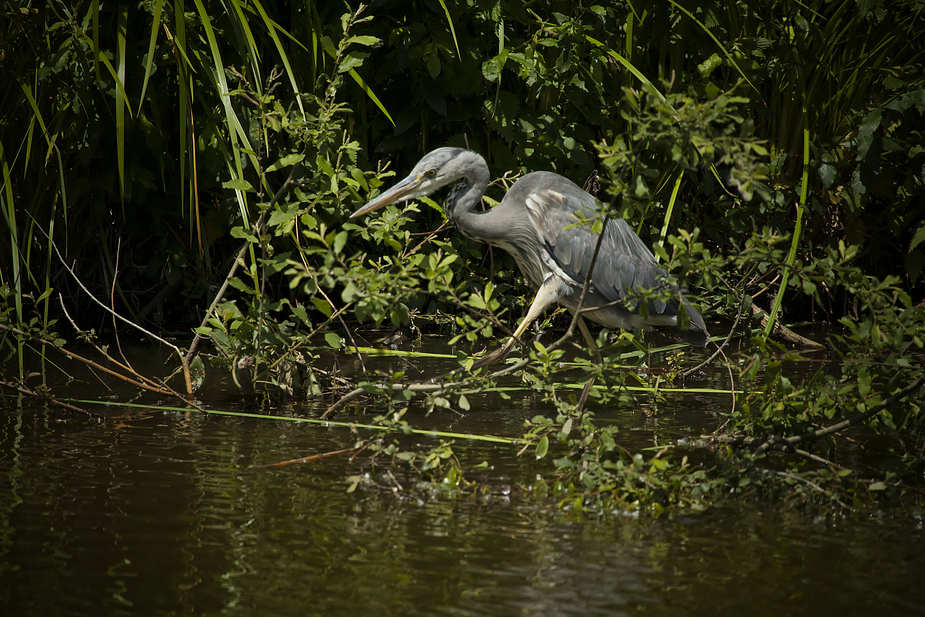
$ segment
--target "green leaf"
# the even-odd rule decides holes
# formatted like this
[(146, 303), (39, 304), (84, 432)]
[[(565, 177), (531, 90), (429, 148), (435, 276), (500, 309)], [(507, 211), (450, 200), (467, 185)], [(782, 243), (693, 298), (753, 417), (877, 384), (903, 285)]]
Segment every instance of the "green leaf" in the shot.
[(881, 122), (882, 117), (882, 113), (880, 109), (873, 109), (864, 119), (859, 127), (857, 140), (858, 144), (858, 151), (857, 160), (864, 160), (867, 156), (869, 150), (874, 141), (874, 135)]
[(548, 451), (549, 443), (548, 436), (544, 435), (537, 444), (536, 448), (535, 455), (537, 459), (541, 459), (545, 457)]
[(238, 277), (234, 277), (229, 280), (229, 285), (234, 288), (240, 291), (252, 295), (256, 295), (253, 289), (249, 287), (242, 281)]
[(241, 178), (234, 178), (234, 179), (226, 181), (222, 183), (223, 188), (231, 190), (238, 190), (246, 192), (254, 192), (254, 188), (248, 181)]
[(355, 44), (365, 46), (374, 46), (382, 40), (374, 36), (362, 35), (357, 36), (353, 36), (348, 39), (346, 43), (348, 44)]
[(496, 56), (490, 59), (482, 64), (482, 74), (485, 79), (490, 82), (494, 82), (499, 79), (503, 68), (508, 56), (509, 51), (505, 50)]
[(874, 491), (882, 491), (886, 489), (887, 485), (883, 482), (875, 482), (869, 486), (869, 490)]
[(432, 79), (436, 79), (440, 75), (441, 69), (441, 65), (436, 45), (434, 46), (432, 51), (427, 60), (428, 73)]
[(298, 305), (300, 306), (292, 306), (292, 312), (304, 325), (310, 326), (311, 322), (309, 318), (306, 310), (304, 306)]
[(327, 343), (331, 348), (335, 349), (339, 349), (343, 347), (344, 340), (340, 335), (335, 332), (327, 332), (325, 335), (325, 339)]
[(331, 164), (324, 156), (318, 155), (316, 158), (316, 165), (329, 177), (335, 177), (335, 172)]
[(353, 281), (348, 281), (345, 285), (342, 291), (341, 295), (342, 299), (345, 303), (349, 303), (353, 301), (357, 295), (358, 291), (356, 286)]
[(865, 397), (870, 393), (871, 387), (871, 376), (870, 371), (866, 368), (861, 368), (858, 373), (858, 384), (860, 396)]
[(269, 227), (275, 227), (288, 222), (295, 217), (299, 215), (299, 207), (295, 204), (289, 204), (288, 207), (283, 205), (278, 206), (276, 210), (271, 215), (267, 223)]
[(473, 293), (468, 297), (466, 301), (469, 305), (478, 310), (482, 310), (486, 308), (483, 298), (476, 293)]
[(571, 417), (566, 420), (566, 421), (563, 425), (563, 426), (561, 430), (562, 433), (567, 436), (571, 431), (572, 425), (572, 419)]
[(311, 298), (312, 304), (323, 314), (327, 317), (330, 317), (333, 313), (333, 308), (328, 301), (323, 298), (316, 296)]
[(337, 233), (334, 239), (333, 245), (333, 249), (335, 253), (339, 254), (343, 249), (346, 244), (348, 237), (347, 231), (342, 231)]
[(925, 240), (925, 224), (922, 224), (915, 232), (909, 246), (909, 252), (913, 251), (917, 246)]
[(346, 55), (338, 68), (338, 73), (344, 73), (353, 70), (362, 65), (368, 55), (369, 54), (354, 52)]
[(296, 153), (285, 156), (269, 166), (267, 169), (268, 173), (276, 170), (291, 166), (302, 161), (304, 159), (305, 155), (301, 153)]
[(248, 242), (257, 243), (258, 241), (257, 237), (248, 230), (240, 226), (236, 226), (231, 229), (230, 233), (232, 237), (240, 239), (244, 239), (248, 241)]
[(835, 159), (833, 155), (829, 153), (824, 153), (820, 158), (820, 162), (818, 170), (818, 174), (823, 184), (826, 188), (830, 188), (835, 182), (837, 175), (837, 167)]

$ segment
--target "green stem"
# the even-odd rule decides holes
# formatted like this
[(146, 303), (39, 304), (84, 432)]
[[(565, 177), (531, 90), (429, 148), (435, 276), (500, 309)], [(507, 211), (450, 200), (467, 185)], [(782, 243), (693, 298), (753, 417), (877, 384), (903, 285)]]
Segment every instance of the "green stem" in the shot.
[[(333, 421), (311, 418), (276, 416), (270, 416), (252, 413), (204, 409), (199, 409), (188, 407), (157, 406), (109, 401), (69, 399), (69, 402), (100, 405), (149, 409), (167, 412), (198, 412), (214, 415), (232, 416), (243, 418), (277, 421), (288, 421), (321, 425), (329, 427), (358, 428), (379, 431), (388, 431), (393, 429), (388, 426)], [(426, 436), (459, 439), (507, 444), (521, 444), (525, 443), (524, 439), (465, 433), (459, 433), (420, 429), (409, 429), (410, 433)]]
[(798, 205), (797, 214), (790, 250), (782, 274), (782, 278), (779, 289), (772, 307), (769, 313), (769, 317), (764, 331), (765, 337), (769, 336), (775, 325), (794, 261), (802, 232), (802, 220), (808, 192), (808, 187), (810, 142), (809, 138), (808, 117), (804, 99), (803, 112), (804, 121), (803, 138), (803, 164), (800, 201)]
[[(664, 218), (663, 225), (661, 229), (658, 245), (663, 248), (668, 229), (683, 177), (683, 170), (678, 169), (675, 179), (674, 186), (672, 192)], [(656, 255), (656, 261), (658, 261), (658, 255)]]

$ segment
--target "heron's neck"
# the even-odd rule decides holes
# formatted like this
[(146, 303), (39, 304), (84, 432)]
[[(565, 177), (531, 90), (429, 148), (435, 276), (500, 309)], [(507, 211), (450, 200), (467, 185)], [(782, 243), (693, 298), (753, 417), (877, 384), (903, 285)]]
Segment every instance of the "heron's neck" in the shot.
[(472, 157), (471, 164), (466, 167), (465, 173), (452, 188), (449, 196), (446, 201), (446, 210), (448, 218), (460, 229), (465, 231), (466, 226), (462, 221), (476, 215), (473, 211), (475, 207), (479, 202), (487, 187), (489, 180), (489, 171), (484, 159), (476, 153), (470, 151), (468, 154)]

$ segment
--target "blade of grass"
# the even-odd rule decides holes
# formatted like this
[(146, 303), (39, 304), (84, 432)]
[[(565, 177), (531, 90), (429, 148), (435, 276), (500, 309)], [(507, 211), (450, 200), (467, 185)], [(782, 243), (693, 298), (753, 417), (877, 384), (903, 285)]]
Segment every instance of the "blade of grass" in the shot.
[(801, 185), (800, 201), (797, 207), (797, 213), (791, 245), (783, 270), (780, 285), (769, 315), (764, 331), (765, 338), (769, 336), (775, 325), (794, 261), (798, 245), (799, 245), (802, 232), (802, 219), (808, 193), (808, 179), (810, 164), (810, 145), (808, 119), (804, 98), (803, 165)]
[[(112, 401), (76, 399), (67, 399), (71, 402), (107, 406), (138, 408), (168, 412), (199, 412), (205, 414), (271, 421), (287, 421), (300, 423), (313, 424), (325, 427), (335, 427), (352, 429), (356, 428), (377, 431), (389, 431), (390, 427), (378, 425), (295, 417), (279, 416), (270, 416), (245, 412), (208, 409), (197, 409), (189, 407), (156, 406), (133, 403), (123, 403)], [(467, 433), (460, 433), (412, 428), (407, 431), (413, 434), (431, 437), (449, 438), (516, 445), (524, 443), (523, 439)]]
[(148, 83), (151, 73), (159, 28), (164, 0), (156, 0), (149, 39), (148, 51), (146, 56), (145, 67), (141, 91), (139, 98), (138, 107), (140, 109), (144, 102)]
[(235, 19), (231, 20), (235, 30), (241, 33), (239, 46), (244, 47), (246, 44), (246, 50), (245, 57), (249, 60), (253, 77), (253, 87), (258, 95), (262, 94), (263, 80), (260, 68), (260, 59), (259, 48), (255, 40), (247, 18), (244, 13), (244, 8), (239, 0), (231, 0), (228, 4)]
[(586, 34), (585, 39), (589, 42), (598, 47), (608, 55), (620, 64), (634, 76), (642, 84), (645, 91), (657, 97), (660, 103), (665, 103), (665, 97), (648, 78), (629, 61), (621, 55), (603, 43)]
[[(12, 277), (11, 286), (15, 294), (14, 301), (17, 323), (20, 324), (24, 322), (24, 318), (22, 296), (23, 292), (21, 282), (21, 267), (19, 249), (18, 224), (16, 218), (16, 209), (14, 203), (12, 176), (2, 143), (0, 141), (0, 166), (2, 166), (3, 180), (3, 189), (0, 193), (0, 206), (9, 229), (9, 238), (11, 246), (11, 261)], [(17, 351), (19, 375), (19, 379), (23, 380), (25, 376), (24, 365), (24, 339), (20, 338), (17, 341)]]
[[(658, 242), (658, 246), (664, 248), (664, 245), (667, 232), (679, 191), (683, 177), (683, 170), (678, 168), (671, 196), (664, 216), (663, 225), (660, 232), (660, 236)], [(658, 254), (656, 253), (655, 257), (658, 262)]]
[[(129, 116), (134, 118), (134, 113), (130, 104), (122, 81), (119, 77), (119, 73), (113, 66), (103, 51), (93, 46), (94, 57), (103, 63), (113, 80), (116, 88), (123, 98), (124, 104)], [(80, 33), (85, 41), (92, 46), (94, 42), (89, 37), (82, 33)]]
[(676, 2), (676, 0), (669, 0), (669, 2), (686, 15), (700, 27), (714, 42), (723, 54), (735, 68), (741, 77), (760, 95), (760, 91), (752, 83), (731, 54), (707, 26), (698, 19), (687, 9)]
[[(296, 101), (300, 111), (305, 114), (300, 90), (296, 78), (292, 69), (288, 55), (278, 36), (278, 31), (285, 32), (285, 30), (269, 17), (261, 2), (254, 0), (252, 3), (253, 8), (257, 11), (265, 26), (269, 35), (274, 43), (280, 60), (283, 64), (286, 73), (288, 77), (295, 96)], [(303, 44), (287, 33), (288, 37), (304, 48)]]
[[(120, 201), (124, 209), (125, 195), (125, 139), (126, 127), (125, 122), (126, 96), (123, 88), (117, 88), (115, 94), (117, 161), (117, 169), (120, 185)], [(117, 20), (118, 78), (119, 83), (125, 84), (126, 58), (126, 45), (128, 10), (128, 6), (124, 4), (119, 8)]]
[(450, 14), (449, 10), (444, 0), (438, 0), (445, 13), (450, 30), (456, 50), (457, 54), (457, 59), (461, 58), (459, 47), (452, 18)]
[[(250, 146), (246, 131), (241, 124), (231, 103), (231, 98), (225, 74), (225, 68), (220, 48), (207, 10), (202, 0), (196, 0), (195, 3), (212, 58), (211, 71), (208, 71), (215, 87), (223, 108), (228, 132), (228, 138), (231, 148), (231, 152), (225, 163), (232, 179), (244, 177), (241, 159), (245, 152), (251, 160), (255, 169), (260, 167)], [(246, 197), (241, 189), (233, 189), (237, 200), (242, 221), (245, 226), (249, 226), (249, 218)], [(243, 151), (239, 144), (245, 144)]]
[(373, 90), (369, 87), (358, 73), (354, 69), (350, 69), (349, 74), (363, 91), (385, 115), (393, 126), (395, 126), (395, 122), (384, 105), (377, 96)]

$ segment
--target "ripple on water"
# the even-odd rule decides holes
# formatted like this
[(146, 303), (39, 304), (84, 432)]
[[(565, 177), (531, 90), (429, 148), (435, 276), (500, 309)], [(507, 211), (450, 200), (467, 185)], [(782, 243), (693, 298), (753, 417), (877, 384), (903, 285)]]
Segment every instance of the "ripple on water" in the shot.
[[(536, 468), (505, 446), (458, 440), (455, 450), (468, 469), (485, 460), (489, 468), (472, 472), (499, 493), (489, 500), (406, 499), (365, 489), (346, 494), (344, 477), (361, 469), (342, 455), (311, 463), (259, 470), (251, 467), (347, 447), (357, 438), (347, 430), (250, 419), (127, 410), (113, 411), (112, 420), (102, 423), (7, 408), (0, 417), (0, 614), (118, 614), (126, 612), (250, 615), (526, 615), (915, 614), (925, 605), (925, 552), (920, 528), (870, 520), (820, 522), (784, 513), (730, 509), (657, 522), (617, 516), (575, 520), (555, 508), (524, 503), (516, 487), (535, 478)], [(485, 418), (473, 418), (483, 432), (490, 432)], [(459, 419), (456, 430), (474, 427)]]

